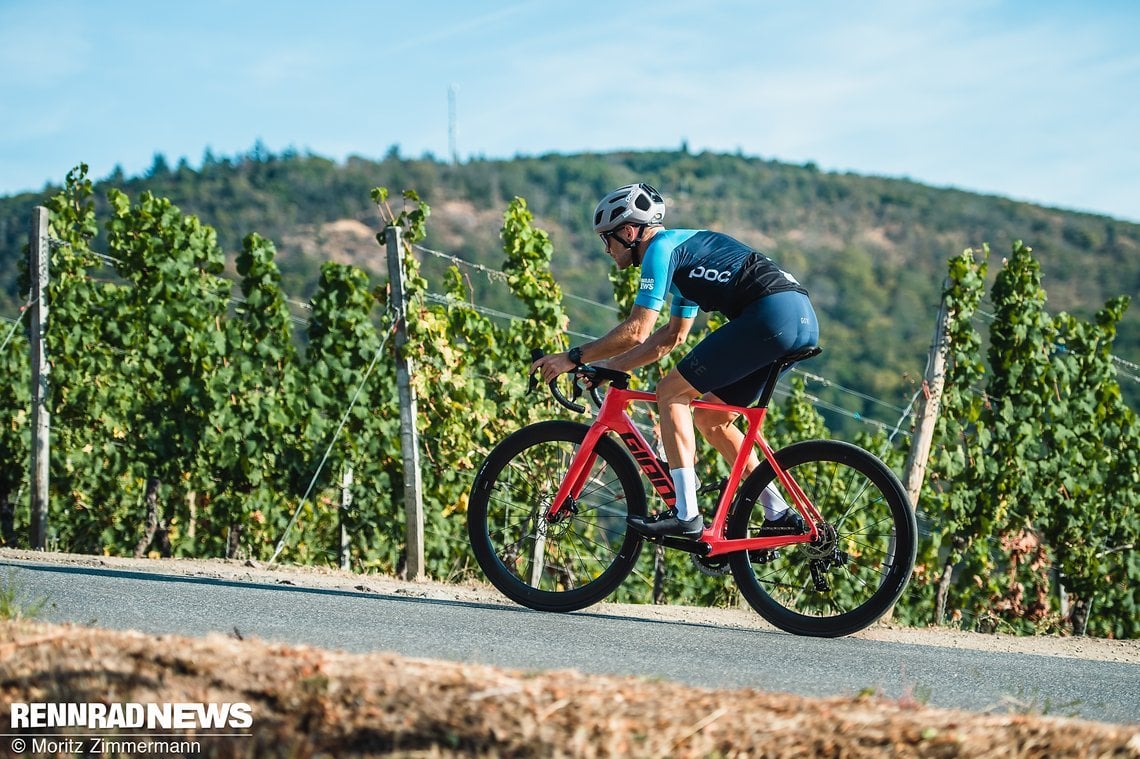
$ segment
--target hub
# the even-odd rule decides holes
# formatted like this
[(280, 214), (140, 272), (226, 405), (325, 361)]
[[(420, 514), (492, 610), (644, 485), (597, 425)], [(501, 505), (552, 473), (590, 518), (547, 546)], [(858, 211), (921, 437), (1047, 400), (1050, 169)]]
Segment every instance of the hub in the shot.
[(810, 560), (830, 560), (836, 553), (838, 542), (838, 537), (836, 529), (828, 523), (819, 523), (817, 526), (818, 536), (816, 540), (802, 545), (803, 550)]
[(575, 499), (569, 497), (565, 504), (552, 515), (547, 512), (544, 516), (544, 521), (552, 525), (561, 523), (567, 521), (575, 516), (579, 513), (579, 508)]

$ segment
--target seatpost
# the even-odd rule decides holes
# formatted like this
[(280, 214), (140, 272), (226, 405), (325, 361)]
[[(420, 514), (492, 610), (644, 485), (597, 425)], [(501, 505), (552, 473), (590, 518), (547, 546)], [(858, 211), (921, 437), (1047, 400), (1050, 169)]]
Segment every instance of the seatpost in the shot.
[(755, 406), (767, 409), (779, 379), (785, 370), (797, 363), (820, 354), (823, 350), (818, 347), (812, 347), (782, 356), (771, 365), (760, 396)]

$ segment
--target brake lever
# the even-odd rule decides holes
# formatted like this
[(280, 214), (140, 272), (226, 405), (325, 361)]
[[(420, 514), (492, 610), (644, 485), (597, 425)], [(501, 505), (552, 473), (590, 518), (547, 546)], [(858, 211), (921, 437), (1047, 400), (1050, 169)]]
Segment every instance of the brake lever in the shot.
[[(589, 378), (597, 376), (599, 372), (598, 368), (580, 365), (576, 368), (586, 369), (585, 377), (575, 374), (572, 384), (573, 386), (572, 399), (567, 399), (558, 388), (556, 379), (548, 383), (551, 392), (556, 401), (565, 407), (578, 413), (586, 413), (586, 407), (580, 404), (572, 402), (579, 398), (588, 390), (589, 395), (596, 407), (600, 408), (602, 401), (597, 384)], [(527, 393), (531, 393), (537, 388), (540, 381), (536, 374), (530, 374)], [(541, 349), (535, 348), (531, 350), (532, 363), (546, 355)], [(588, 384), (589, 388), (583, 388), (581, 384), (583, 377)]]
[(581, 383), (581, 376), (575, 375), (573, 383), (573, 387), (572, 400), (575, 401), (583, 395), (584, 390), (580, 383)]
[[(597, 381), (598, 373), (597, 367), (582, 367), (587, 370), (575, 377), (575, 399), (581, 396), (587, 390), (589, 395), (596, 408), (600, 408), (602, 403), (602, 398), (599, 392), (600, 383)], [(583, 381), (587, 382), (587, 387), (583, 389), (578, 382)]]
[[(536, 372), (532, 372), (529, 376), (529, 381), (527, 395), (531, 394), (538, 387), (539, 381)], [(533, 348), (531, 352), (532, 363), (543, 357), (545, 354), (543, 350), (538, 348)]]

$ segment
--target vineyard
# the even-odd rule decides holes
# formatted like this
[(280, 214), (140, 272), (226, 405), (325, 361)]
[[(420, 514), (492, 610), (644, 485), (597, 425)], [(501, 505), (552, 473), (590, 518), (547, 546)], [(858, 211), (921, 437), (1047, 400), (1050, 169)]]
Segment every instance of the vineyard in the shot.
[[(143, 556), (247, 557), (303, 564), (349, 564), (355, 571), (400, 574), (407, 565), (404, 488), (391, 290), (355, 266), (323, 263), (316, 290), (300, 315), (283, 291), (274, 242), (247, 234), (236, 258), (237, 289), (223, 276), (226, 262), (214, 230), (159, 196), (108, 190), (105, 218), (97, 217), (93, 186), (81, 166), (47, 205), (51, 214), (50, 315), (47, 328), (52, 423), (48, 547), (69, 552)], [(894, 616), (905, 625), (936, 622), (980, 630), (1072, 632), (1111, 637), (1140, 637), (1140, 429), (1120, 392), (1111, 350), (1129, 298), (1112, 298), (1090, 322), (1046, 311), (1039, 265), (1028, 247), (1015, 242), (993, 280), (986, 333), (976, 328), (990, 264), (988, 248), (970, 249), (949, 261), (944, 301), (949, 312), (947, 379), (924, 491), (917, 505), (921, 537), (917, 571)], [(429, 290), (419, 268), (431, 208), (410, 190), (396, 203), (380, 188), (371, 195), (383, 223), (401, 227), (408, 306), (406, 355), (412, 362), (421, 450), (427, 575), (448, 582), (478, 577), (463, 531), (468, 486), (486, 451), (521, 424), (563, 413), (540, 395), (526, 395), (530, 349), (564, 349), (569, 327), (562, 291), (549, 270), (555, 247), (520, 197), (510, 202), (503, 217), (501, 276), (526, 318), (502, 320), (475, 305), (470, 282), (455, 266), (448, 270), (443, 298)], [(28, 336), (18, 320), (8, 327), (0, 356), (0, 404), (9, 423), (0, 428), (0, 523), (4, 545), (26, 545), (29, 528), (30, 376)], [(701, 575), (685, 557), (648, 551), (616, 601), (726, 605), (737, 602), (730, 580)], [(796, 376), (766, 426), (774, 445), (831, 434)], [(907, 452), (907, 435), (880, 429), (854, 438), (900, 471)], [(613, 272), (610, 278), (620, 313), (631, 306), (636, 283), (629, 274)], [(706, 482), (724, 474), (723, 464), (707, 452), (700, 465)], [(661, 369), (649, 368), (639, 378), (651, 388)]]

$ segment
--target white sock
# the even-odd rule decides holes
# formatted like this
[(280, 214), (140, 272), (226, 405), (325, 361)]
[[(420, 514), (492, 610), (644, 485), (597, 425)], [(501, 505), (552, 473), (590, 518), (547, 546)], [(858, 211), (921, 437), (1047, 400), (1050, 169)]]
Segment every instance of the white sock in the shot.
[(697, 504), (697, 480), (695, 474), (695, 468), (679, 468), (670, 470), (676, 493), (676, 503), (677, 519), (684, 521), (688, 521), (698, 516), (699, 512)]
[(773, 521), (780, 519), (789, 507), (786, 502), (777, 489), (776, 483), (774, 482), (767, 486), (760, 496), (760, 499), (764, 508), (766, 520)]

